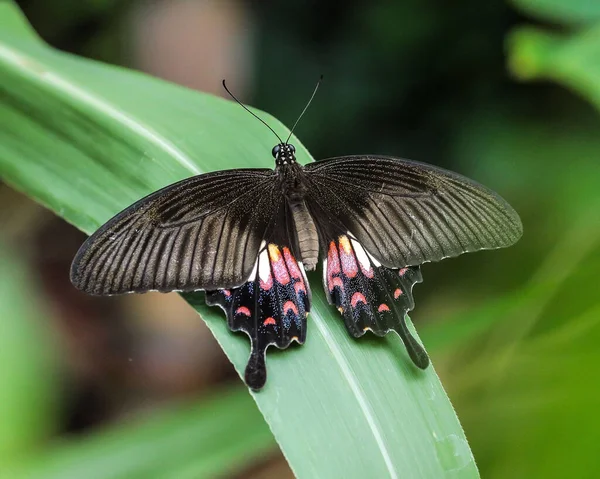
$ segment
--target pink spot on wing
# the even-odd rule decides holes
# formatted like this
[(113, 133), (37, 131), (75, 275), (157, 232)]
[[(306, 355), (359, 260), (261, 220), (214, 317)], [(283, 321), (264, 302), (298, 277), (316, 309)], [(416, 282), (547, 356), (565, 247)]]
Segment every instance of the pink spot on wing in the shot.
[(329, 291), (333, 292), (334, 286), (339, 286), (343, 293), (343, 284), (342, 279), (333, 275), (339, 274), (341, 270), (340, 262), (336, 245), (334, 241), (331, 241), (329, 247), (327, 262), (327, 280)]
[(400, 276), (404, 276), (408, 269), (409, 268), (402, 268), (398, 271)]
[(283, 247), (283, 254), (287, 268), (291, 276), (295, 280), (294, 284), (294, 288), (297, 295), (301, 292), (306, 293), (306, 288), (303, 277), (302, 272), (296, 260), (287, 247)]
[(275, 279), (278, 283), (282, 285), (286, 285), (290, 280), (289, 274), (287, 269), (283, 258), (277, 246), (273, 244), (269, 244), (268, 248), (271, 264)]
[(397, 288), (394, 292), (394, 298), (396, 299), (402, 294), (402, 290), (399, 288)]
[(378, 312), (390, 311), (389, 307), (386, 304), (382, 303), (378, 308)]
[(260, 285), (261, 289), (266, 290), (264, 291), (270, 290), (273, 285), (273, 279), (271, 274), (270, 271), (268, 277), (266, 281), (260, 280)]
[(340, 272), (340, 265), (339, 261), (338, 252), (334, 241), (331, 240), (328, 254), (327, 269), (328, 274), (332, 275), (336, 274)]
[(294, 314), (298, 315), (298, 310), (295, 304), (291, 301), (286, 301), (283, 306), (283, 310), (284, 314), (288, 314), (286, 313), (291, 310)]
[(296, 260), (293, 256), (288, 248), (284, 246), (283, 250), (283, 254), (285, 259), (285, 262), (292, 278), (299, 280), (302, 280), (302, 276), (301, 271)]
[(223, 289), (222, 291), (225, 296), (229, 298), (231, 295), (231, 291), (227, 289)]
[(366, 268), (363, 264), (359, 262), (362, 273), (368, 278), (373, 278), (374, 274), (374, 272), (372, 268), (370, 266)]
[(358, 272), (358, 267), (355, 255), (349, 240), (346, 236), (339, 236), (340, 254), (340, 259), (343, 273), (348, 277), (351, 278), (355, 277)]
[(274, 318), (273, 317), (269, 317), (264, 320), (263, 325), (267, 326), (270, 325), (276, 325), (276, 322)]
[(344, 285), (342, 280), (338, 277), (332, 277), (328, 282), (328, 286), (330, 291), (333, 292), (334, 287), (338, 286), (341, 290), (343, 293), (344, 289)]
[(251, 312), (250, 311), (247, 307), (243, 306), (241, 306), (236, 309), (235, 314), (242, 314), (248, 316), (248, 317), (251, 316)]
[(362, 293), (358, 292), (357, 292), (355, 293), (354, 293), (351, 299), (351, 305), (354, 309), (360, 301), (364, 304), (367, 304), (367, 301), (365, 297)]

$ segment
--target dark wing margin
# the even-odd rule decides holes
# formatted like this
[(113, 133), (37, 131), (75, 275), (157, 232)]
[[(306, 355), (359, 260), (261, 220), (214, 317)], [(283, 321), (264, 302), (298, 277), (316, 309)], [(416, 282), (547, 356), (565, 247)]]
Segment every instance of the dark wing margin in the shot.
[(336, 224), (338, 228), (348, 231), (384, 266), (396, 268), (421, 264), (428, 261), (435, 261), (473, 251), (505, 247), (514, 244), (522, 234), (522, 226), (519, 216), (509, 204), (492, 190), (456, 173), (422, 163), (393, 158), (368, 156), (348, 156), (319, 161), (304, 166), (309, 184), (308, 195), (309, 210), (318, 218), (327, 215), (327, 220)]
[(276, 178), (272, 169), (237, 169), (203, 174), (177, 182), (145, 197), (115, 216), (99, 229), (82, 245), (71, 266), (71, 280), (75, 287), (90, 294), (103, 295), (151, 291), (186, 291), (233, 287), (242, 284), (250, 275), (265, 232), (277, 208), (277, 196), (274, 190)]

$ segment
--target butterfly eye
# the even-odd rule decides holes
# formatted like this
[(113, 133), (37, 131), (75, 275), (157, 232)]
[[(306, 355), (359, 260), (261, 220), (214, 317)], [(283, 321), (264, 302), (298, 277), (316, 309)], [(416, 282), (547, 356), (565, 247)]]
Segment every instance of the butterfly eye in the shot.
[(277, 146), (273, 147), (272, 152), (273, 157), (275, 157), (276, 158), (280, 150), (280, 145), (275, 145)]
[(290, 151), (293, 153), (295, 153), (296, 150), (295, 149), (294, 145), (290, 144), (288, 146)]

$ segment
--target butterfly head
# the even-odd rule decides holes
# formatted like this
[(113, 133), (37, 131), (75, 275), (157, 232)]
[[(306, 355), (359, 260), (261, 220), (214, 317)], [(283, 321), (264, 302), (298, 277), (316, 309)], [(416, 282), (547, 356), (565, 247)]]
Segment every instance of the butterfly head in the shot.
[(295, 149), (294, 145), (286, 143), (279, 143), (272, 149), (272, 154), (276, 161), (276, 165), (279, 166), (295, 163), (296, 162), (295, 153)]

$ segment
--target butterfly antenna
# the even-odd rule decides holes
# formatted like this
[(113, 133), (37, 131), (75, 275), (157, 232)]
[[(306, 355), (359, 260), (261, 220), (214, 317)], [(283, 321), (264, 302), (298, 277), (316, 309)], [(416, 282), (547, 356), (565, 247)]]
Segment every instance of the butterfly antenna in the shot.
[(256, 118), (268, 128), (279, 139), (280, 143), (283, 143), (282, 139), (279, 136), (266, 122), (254, 113), (233, 95), (226, 85), (225, 80), (224, 78), (222, 82), (224, 88), (231, 97), (241, 106), (252, 115)]
[(311, 103), (319, 87), (321, 82), (323, 79), (323, 75), (321, 75), (319, 79), (309, 100), (303, 110), (294, 124), (286, 141), (286, 145), (288, 143), (294, 131), (300, 120), (303, 116), (307, 110)]

